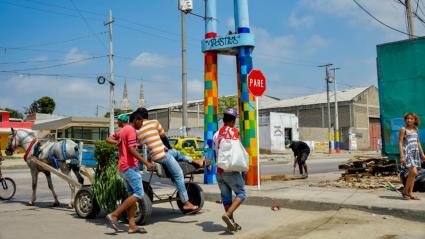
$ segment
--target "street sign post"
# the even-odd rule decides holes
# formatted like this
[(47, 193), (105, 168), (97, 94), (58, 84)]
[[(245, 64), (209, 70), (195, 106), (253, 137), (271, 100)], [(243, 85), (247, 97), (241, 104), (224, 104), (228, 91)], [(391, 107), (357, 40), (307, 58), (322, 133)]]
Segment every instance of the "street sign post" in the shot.
[(257, 187), (259, 191), (261, 188), (260, 167), (260, 153), (259, 146), (260, 142), (259, 137), (259, 104), (258, 97), (262, 96), (266, 90), (266, 79), (262, 72), (259, 70), (253, 69), (248, 75), (248, 88), (251, 93), (255, 96), (256, 106), (256, 119), (257, 117), (256, 124), (257, 122), (256, 128), (257, 134), (256, 132), (257, 138)]

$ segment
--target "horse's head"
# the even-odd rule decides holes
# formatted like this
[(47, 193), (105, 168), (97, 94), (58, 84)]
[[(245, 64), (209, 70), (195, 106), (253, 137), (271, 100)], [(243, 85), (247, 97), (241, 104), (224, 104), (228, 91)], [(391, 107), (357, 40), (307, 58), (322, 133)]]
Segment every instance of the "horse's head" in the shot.
[(17, 142), (18, 143), (16, 138), (17, 134), (17, 130), (16, 132), (13, 128), (11, 128), (11, 132), (8, 138), (8, 143), (5, 151), (6, 155), (10, 156), (13, 155), (14, 152), (17, 146)]

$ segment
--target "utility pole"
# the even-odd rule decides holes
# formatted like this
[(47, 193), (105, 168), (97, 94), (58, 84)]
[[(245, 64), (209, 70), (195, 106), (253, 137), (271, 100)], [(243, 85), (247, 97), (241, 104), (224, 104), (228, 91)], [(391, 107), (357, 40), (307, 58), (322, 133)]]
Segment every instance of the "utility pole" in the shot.
[(339, 124), (338, 105), (337, 95), (336, 78), (336, 73), (335, 75), (336, 70), (338, 70), (341, 68), (333, 68), (331, 69), (333, 72), (333, 77), (334, 91), (334, 105), (335, 107), (334, 111), (335, 116), (334, 131), (334, 137), (335, 151), (336, 153), (340, 153), (340, 143)]
[(182, 10), (181, 11), (181, 32), (182, 54), (182, 123), (183, 137), (187, 136), (188, 115), (187, 108), (187, 82), (186, 61), (186, 16), (187, 12)]
[(326, 75), (325, 78), (326, 84), (327, 98), (328, 116), (328, 142), (329, 154), (333, 153), (332, 152), (332, 143), (331, 126), (331, 122), (330, 103), (329, 88), (330, 78), (329, 67), (333, 65), (334, 64), (325, 64), (318, 67), (325, 67), (325, 71)]
[(109, 133), (111, 136), (114, 132), (114, 109), (115, 105), (114, 96), (114, 84), (115, 86), (114, 77), (114, 73), (113, 54), (112, 33), (112, 25), (114, 21), (113, 17), (112, 16), (112, 10), (109, 10), (109, 18), (107, 23), (105, 23), (105, 27), (107, 24), (109, 28), (109, 56), (108, 54), (109, 61), (109, 73), (110, 93), (110, 97), (109, 101), (110, 109), (110, 118)]
[(405, 12), (407, 24), (407, 30), (409, 35), (409, 39), (411, 39), (415, 38), (415, 29), (413, 19), (413, 14), (411, 6), (411, 0), (405, 0), (405, 4), (406, 10)]
[(97, 103), (96, 108), (96, 117), (98, 117), (99, 113), (99, 106)]

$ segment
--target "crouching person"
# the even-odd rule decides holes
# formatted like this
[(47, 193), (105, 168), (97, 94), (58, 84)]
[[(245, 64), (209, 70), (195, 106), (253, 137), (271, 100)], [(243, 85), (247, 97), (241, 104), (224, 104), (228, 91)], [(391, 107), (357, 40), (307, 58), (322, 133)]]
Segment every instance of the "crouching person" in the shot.
[(118, 231), (118, 217), (125, 211), (127, 211), (129, 224), (128, 229), (128, 233), (148, 233), (144, 228), (138, 228), (135, 222), (135, 206), (138, 200), (142, 198), (144, 194), (143, 188), (142, 177), (138, 168), (138, 161), (144, 164), (148, 169), (152, 169), (152, 164), (139, 155), (137, 151), (137, 146), (136, 129), (140, 129), (143, 123), (143, 119), (139, 112), (134, 112), (130, 117), (130, 124), (125, 125), (122, 129), (111, 136), (106, 140), (108, 143), (117, 145), (119, 148), (118, 170), (123, 178), (125, 183), (126, 189), (129, 195), (129, 197), (113, 212), (107, 215), (106, 218), (110, 226), (116, 231)]
[[(221, 217), (226, 224), (229, 231), (237, 231), (242, 229), (240, 225), (237, 224), (234, 218), (234, 213), (247, 197), (245, 191), (244, 184), (244, 180), (241, 172), (235, 171), (226, 171), (221, 168), (217, 168), (217, 180), (219, 188), (221, 192), (221, 197), (223, 205), (225, 210), (225, 214)], [(239, 140), (239, 133), (235, 126), (237, 115), (236, 111), (233, 109), (227, 109), (223, 116), (223, 120), (224, 126), (214, 135), (213, 139), (214, 143), (214, 147), (217, 158), (218, 157), (220, 148), (220, 144), (223, 139), (228, 139)], [(234, 192), (236, 196), (233, 200), (232, 192)]]

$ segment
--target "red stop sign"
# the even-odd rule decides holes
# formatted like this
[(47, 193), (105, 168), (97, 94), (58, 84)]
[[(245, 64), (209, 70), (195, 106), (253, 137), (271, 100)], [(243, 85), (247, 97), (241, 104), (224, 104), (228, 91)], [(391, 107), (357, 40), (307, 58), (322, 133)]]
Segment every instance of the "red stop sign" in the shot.
[(252, 69), (248, 76), (248, 88), (251, 93), (255, 96), (262, 96), (266, 89), (266, 79), (262, 72), (260, 70)]

